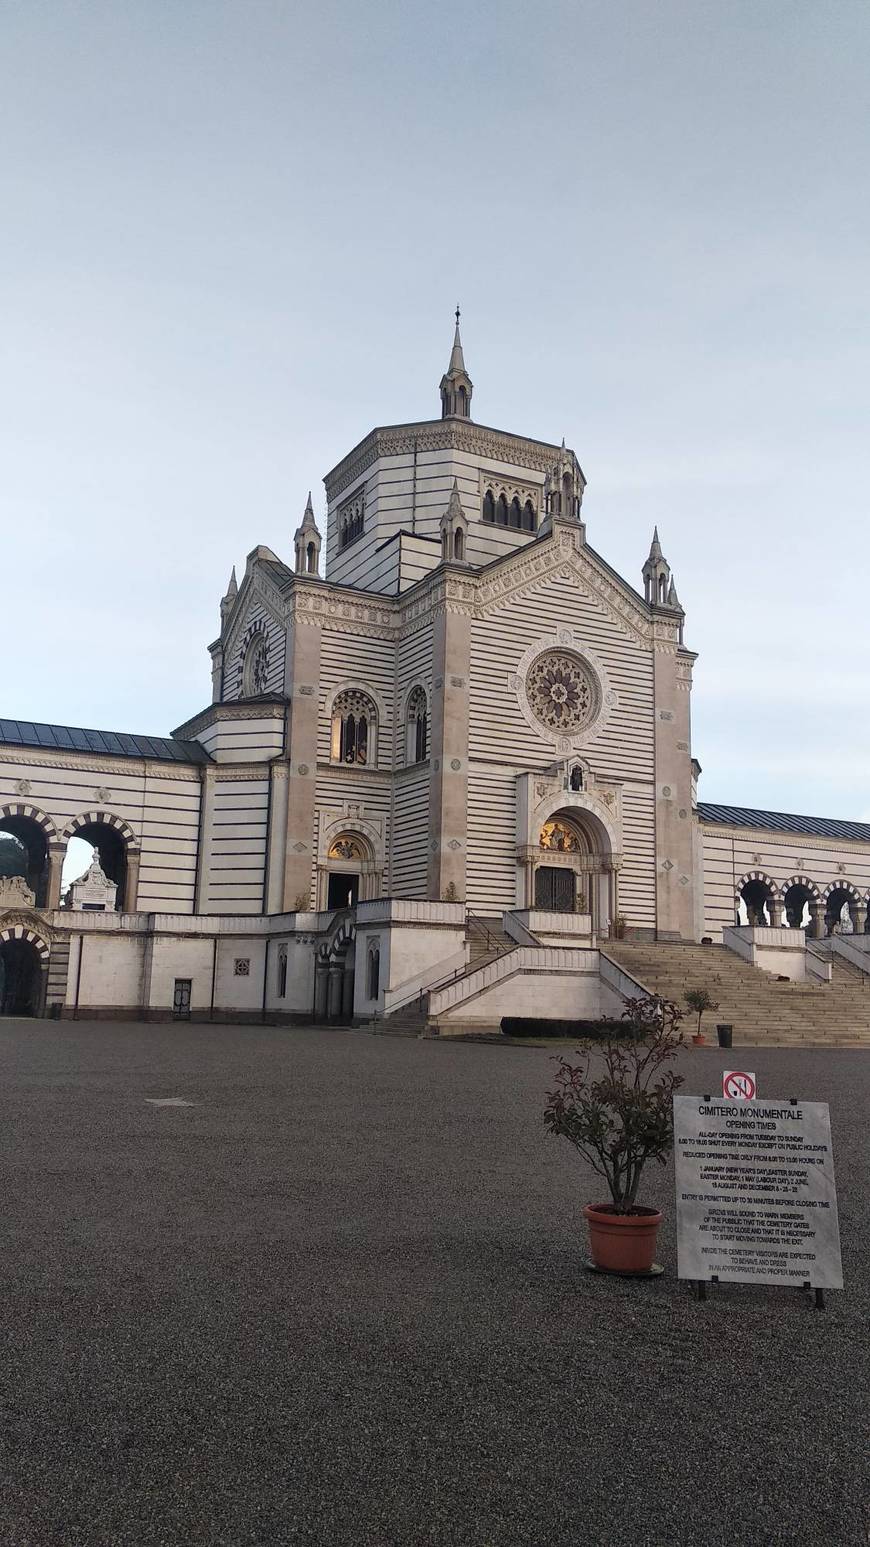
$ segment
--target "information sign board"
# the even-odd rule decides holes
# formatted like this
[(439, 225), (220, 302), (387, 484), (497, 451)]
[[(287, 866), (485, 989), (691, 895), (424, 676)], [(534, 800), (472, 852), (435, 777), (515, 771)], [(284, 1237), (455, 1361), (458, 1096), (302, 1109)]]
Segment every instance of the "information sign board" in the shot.
[(752, 1101), (679, 1095), (674, 1097), (675, 1161), (678, 1243), (678, 1275), (682, 1278), (800, 1286), (806, 1282), (815, 1288), (843, 1288), (829, 1111), (827, 1103), (769, 1099)]

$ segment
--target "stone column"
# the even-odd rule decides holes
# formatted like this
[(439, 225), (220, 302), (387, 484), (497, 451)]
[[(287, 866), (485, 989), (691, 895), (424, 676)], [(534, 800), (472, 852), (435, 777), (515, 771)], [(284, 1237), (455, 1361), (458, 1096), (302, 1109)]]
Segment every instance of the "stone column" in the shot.
[(824, 910), (824, 904), (819, 901), (810, 901), (809, 905), (810, 913), (810, 934), (812, 938), (818, 939), (823, 937), (825, 931)]
[(318, 958), (315, 965), (314, 1010), (315, 1020), (325, 1020), (327, 1013), (328, 979), (328, 966), (325, 960)]
[(139, 849), (128, 849), (126, 855), (126, 873), (124, 893), (121, 903), (122, 911), (131, 913), (137, 910), (139, 875), (141, 855)]
[(265, 910), (269, 914), (281, 912), (284, 906), (284, 881), (287, 838), (288, 805), (286, 788), (289, 764), (283, 760), (272, 763), (269, 770), (270, 777), (269, 788), (270, 818), (268, 832), (268, 847), (266, 858)]
[(771, 927), (778, 928), (782, 926), (783, 904), (778, 898), (768, 897), (768, 909), (770, 917), (770, 923)]
[(217, 770), (214, 766), (202, 765), (200, 771), (200, 801), (199, 836), (195, 884), (194, 912), (198, 914), (207, 912), (208, 886), (214, 828), (214, 806), (216, 775)]
[(867, 908), (866, 904), (860, 903), (850, 904), (850, 914), (852, 921), (854, 930), (856, 934), (863, 934), (866, 928), (867, 914)]
[(457, 901), (466, 900), (468, 709), (471, 618), (460, 611), (449, 611), (451, 581), (444, 577), (442, 599), (433, 622), (433, 690), (432, 699), (428, 890), (429, 898), (440, 901), (451, 889)]
[(59, 845), (50, 845), (48, 852), (48, 870), (46, 899), (45, 908), (50, 911), (59, 908), (60, 902), (63, 863), (65, 855), (65, 848)]
[(657, 938), (692, 940), (695, 932), (695, 859), (693, 846), (692, 777), (690, 739), (690, 706), (691, 674), (694, 655), (678, 645), (678, 621), (657, 617), (653, 622), (655, 796), (656, 869), (655, 874), (656, 928)]
[[(300, 898), (303, 911), (310, 907), (315, 837), (315, 800), (321, 636), (321, 627), (301, 621), (297, 613), (288, 629), (285, 690), (291, 700), (288, 746), (289, 760), (286, 782), (286, 814), (282, 897), (279, 904), (276, 887), (274, 901), (279, 911), (295, 911)], [(275, 788), (276, 797), (281, 787), (279, 783)]]
[(340, 1017), (342, 1005), (342, 980), (344, 975), (342, 967), (338, 962), (331, 962), (328, 967), (327, 982), (327, 1018), (334, 1021)]
[(341, 1010), (342, 1016), (348, 1019), (353, 1018), (355, 973), (353, 967), (347, 966), (343, 972)]

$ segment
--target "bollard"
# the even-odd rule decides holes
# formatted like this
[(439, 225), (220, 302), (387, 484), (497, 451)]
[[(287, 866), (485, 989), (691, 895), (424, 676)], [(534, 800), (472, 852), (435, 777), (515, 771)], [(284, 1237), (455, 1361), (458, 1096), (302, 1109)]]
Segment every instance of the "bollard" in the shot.
[(729, 1024), (717, 1024), (716, 1028), (718, 1041), (718, 1045), (723, 1048), (732, 1048), (732, 1042), (733, 1026)]

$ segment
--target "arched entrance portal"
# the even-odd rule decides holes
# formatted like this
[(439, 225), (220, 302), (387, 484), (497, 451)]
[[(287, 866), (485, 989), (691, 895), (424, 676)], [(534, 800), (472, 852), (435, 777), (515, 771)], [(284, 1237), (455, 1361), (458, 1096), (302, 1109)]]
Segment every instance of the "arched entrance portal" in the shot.
[(20, 926), (0, 931), (0, 1016), (34, 1016), (40, 1014), (44, 1002), (49, 950), (44, 942), (31, 931)]
[(537, 834), (537, 845), (527, 855), (526, 906), (548, 912), (591, 915), (592, 930), (606, 935), (618, 911), (617, 886), (618, 861), (612, 851), (609, 834), (593, 813), (579, 807), (567, 806), (553, 812), (542, 821)]
[(350, 1021), (353, 1016), (355, 968), (355, 932), (352, 919), (339, 917), (332, 923), (330, 937), (320, 946), (315, 964), (314, 1021)]
[(319, 866), (317, 900), (319, 910), (335, 911), (355, 907), (357, 902), (377, 895), (380, 876), (377, 869), (374, 848), (371, 840), (358, 830), (340, 831), (327, 840), (324, 862)]

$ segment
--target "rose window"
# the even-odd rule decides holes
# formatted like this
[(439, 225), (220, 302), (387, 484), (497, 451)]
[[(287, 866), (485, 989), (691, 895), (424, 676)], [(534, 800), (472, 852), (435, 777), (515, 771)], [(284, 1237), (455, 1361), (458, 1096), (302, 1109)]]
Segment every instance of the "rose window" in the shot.
[(543, 725), (558, 732), (572, 734), (586, 727), (597, 715), (600, 705), (600, 694), (598, 686), (589, 669), (579, 657), (567, 652), (553, 650), (544, 653), (535, 660), (527, 674), (525, 684), (528, 701), (534, 715)]

